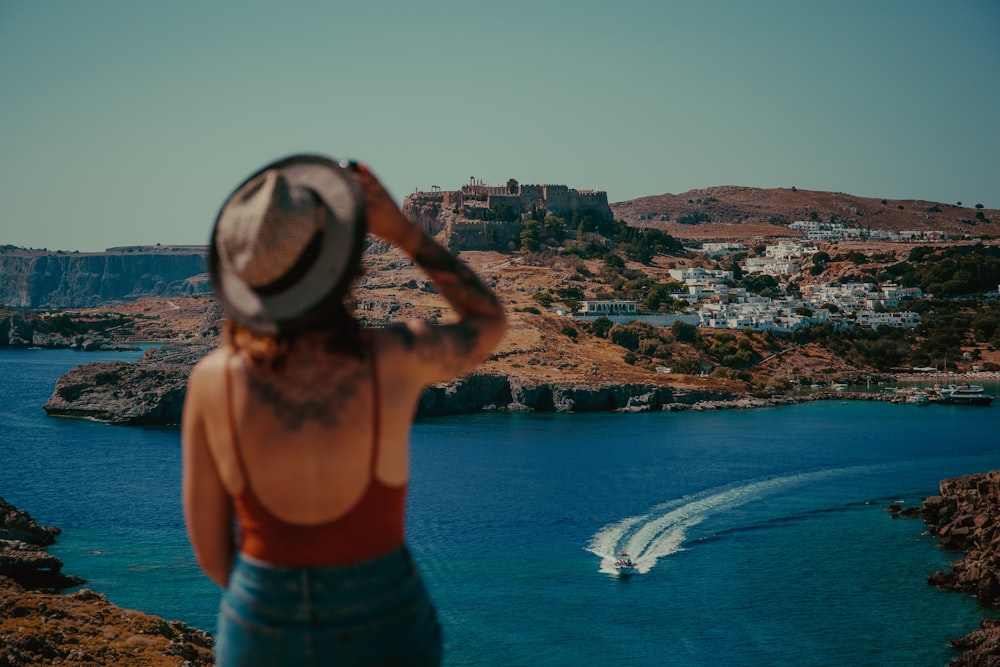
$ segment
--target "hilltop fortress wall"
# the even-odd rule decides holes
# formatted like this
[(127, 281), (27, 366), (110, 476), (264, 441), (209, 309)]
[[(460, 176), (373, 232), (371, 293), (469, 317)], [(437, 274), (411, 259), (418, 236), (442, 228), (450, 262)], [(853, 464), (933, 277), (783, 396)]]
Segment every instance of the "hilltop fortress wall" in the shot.
[(593, 209), (610, 217), (611, 213), (606, 192), (600, 191), (572, 189), (565, 185), (532, 184), (530, 185), (518, 185), (514, 192), (509, 192), (506, 187), (500, 187), (477, 185), (467, 185), (457, 192), (463, 202), (469, 199), (484, 200), (486, 208), (494, 208), (500, 204), (506, 204), (524, 217), (530, 213), (532, 208), (543, 209), (551, 214), (566, 218), (578, 211)]
[[(537, 209), (568, 220), (574, 213), (593, 210), (608, 218), (613, 218), (606, 191), (576, 190), (564, 185), (536, 184), (520, 185), (512, 192), (505, 186), (489, 186), (470, 178), (470, 183), (457, 190), (418, 191), (406, 197), (403, 208), (405, 213), (424, 227), (431, 235), (445, 231), (449, 246), (456, 250), (497, 249), (517, 246), (524, 221)], [(499, 210), (507, 206), (518, 218), (512, 221), (482, 220), (485, 209)]]

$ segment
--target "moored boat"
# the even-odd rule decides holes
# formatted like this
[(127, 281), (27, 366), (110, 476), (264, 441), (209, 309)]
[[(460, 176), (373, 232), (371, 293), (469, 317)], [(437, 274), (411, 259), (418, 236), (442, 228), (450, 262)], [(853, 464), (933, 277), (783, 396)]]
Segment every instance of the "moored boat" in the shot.
[(948, 404), (988, 406), (992, 403), (993, 397), (986, 393), (984, 388), (980, 385), (960, 384), (935, 387), (935, 394), (930, 400), (937, 403)]

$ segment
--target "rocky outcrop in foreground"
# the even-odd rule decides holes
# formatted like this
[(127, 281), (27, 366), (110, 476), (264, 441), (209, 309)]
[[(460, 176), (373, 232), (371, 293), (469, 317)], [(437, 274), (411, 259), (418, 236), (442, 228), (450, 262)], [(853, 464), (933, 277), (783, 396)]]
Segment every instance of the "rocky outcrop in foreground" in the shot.
[(52, 592), (84, 583), (82, 579), (62, 573), (62, 560), (45, 552), (45, 548), (53, 543), (60, 531), (57, 527), (39, 526), (28, 513), (15, 507), (0, 497), (0, 577), (6, 577), (25, 587)]
[(938, 572), (931, 577), (930, 583), (946, 589), (966, 592), (975, 595), (984, 606), (996, 606), (1000, 600), (1000, 470), (986, 473), (943, 480), (940, 484), (940, 494), (924, 499), (922, 516), (945, 549), (965, 552), (964, 556), (952, 566), (951, 573)]
[(0, 665), (11, 667), (45, 664), (191, 667), (213, 664), (213, 637), (178, 621), (168, 622), (158, 617), (120, 608), (112, 604), (102, 595), (86, 589), (65, 595), (56, 591), (84, 583), (81, 579), (61, 573), (62, 561), (44, 551), (60, 532), (58, 528), (38, 525), (28, 514), (0, 498)]
[(187, 381), (193, 365), (214, 347), (209, 344), (175, 344), (151, 349), (137, 362), (100, 362), (78, 366), (60, 377), (51, 396), (43, 407), (48, 415), (53, 416), (91, 419), (118, 425), (170, 425), (179, 423), (182, 410)]
[[(943, 480), (940, 484), (940, 494), (925, 499), (919, 513), (945, 549), (964, 551), (964, 556), (953, 564), (950, 572), (937, 572), (929, 577), (928, 583), (949, 590), (965, 592), (976, 596), (983, 606), (992, 607), (1000, 605), (1000, 470), (986, 473)], [(1000, 620), (984, 619), (979, 630), (952, 642), (952, 646), (962, 651), (962, 655), (950, 664), (959, 667), (1000, 665)]]

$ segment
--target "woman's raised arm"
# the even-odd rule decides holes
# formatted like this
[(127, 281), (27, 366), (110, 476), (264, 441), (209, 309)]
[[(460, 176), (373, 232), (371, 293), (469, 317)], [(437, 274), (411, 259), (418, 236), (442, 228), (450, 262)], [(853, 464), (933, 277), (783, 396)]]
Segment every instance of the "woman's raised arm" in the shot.
[(487, 357), (501, 341), (506, 329), (506, 317), (502, 306), (496, 296), (471, 269), (427, 234), (420, 226), (407, 219), (377, 179), (365, 165), (359, 164), (357, 172), (364, 189), (368, 231), (400, 247), (426, 273), (441, 294), (458, 314), (458, 322), (445, 325), (433, 325), (420, 321), (413, 321), (393, 328), (404, 349), (412, 352), (427, 375), (419, 379), (428, 382), (443, 380), (467, 372)]

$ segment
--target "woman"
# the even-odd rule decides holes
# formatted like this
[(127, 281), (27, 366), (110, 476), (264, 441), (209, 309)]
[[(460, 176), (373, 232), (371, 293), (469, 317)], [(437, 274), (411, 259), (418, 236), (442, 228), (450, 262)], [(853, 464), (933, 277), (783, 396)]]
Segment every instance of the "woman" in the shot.
[[(218, 665), (297, 664), (439, 665), (442, 641), (434, 610), (404, 544), (404, 513), (409, 467), (408, 432), (423, 387), (468, 372), (495, 348), (505, 331), (505, 315), (496, 297), (467, 267), (406, 218), (368, 168), (307, 155), (288, 158), (266, 166), (243, 182), (226, 201), (215, 223), (209, 259), (213, 286), (228, 315), (225, 345), (198, 362), (190, 377), (183, 418), (183, 498), (188, 531), (198, 562), (209, 577), (224, 589), (215, 654)], [(382, 329), (361, 328), (342, 302), (356, 274), (366, 231), (400, 247), (424, 270), (459, 316), (454, 324), (436, 325), (415, 321)]]

